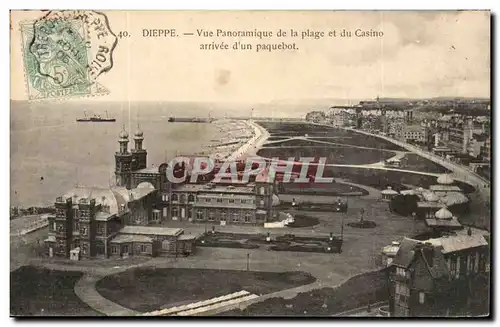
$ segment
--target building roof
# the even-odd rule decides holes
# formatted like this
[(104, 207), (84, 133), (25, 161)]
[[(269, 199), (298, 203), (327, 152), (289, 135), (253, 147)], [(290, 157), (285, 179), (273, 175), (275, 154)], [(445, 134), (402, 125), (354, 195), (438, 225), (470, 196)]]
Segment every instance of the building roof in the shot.
[(141, 188), (127, 189), (124, 187), (116, 187), (114, 188), (113, 189), (114, 193), (118, 194), (124, 198), (127, 203), (131, 201), (134, 201), (142, 198), (155, 191), (155, 189), (153, 188)]
[(461, 188), (455, 185), (431, 185), (430, 188), (431, 191), (438, 192), (462, 192)]
[(393, 261), (392, 264), (398, 266), (407, 268), (413, 260), (415, 253), (413, 250), (414, 247), (419, 241), (405, 237), (401, 242), (399, 248)]
[(160, 174), (159, 171), (159, 167), (147, 167), (145, 168), (133, 171), (132, 173), (137, 173), (154, 174)]
[(421, 201), (417, 202), (417, 207), (422, 208), (441, 208), (442, 206), (442, 204), (437, 202), (436, 202)]
[(188, 240), (192, 240), (196, 239), (196, 236), (194, 235), (188, 235), (184, 234), (179, 236), (178, 240), (183, 241)]
[(462, 226), (459, 221), (455, 218), (449, 219), (432, 219), (430, 218), (425, 220), (426, 223), (428, 227), (444, 227), (455, 228), (457, 229), (462, 227)]
[(443, 174), (439, 176), (437, 180), (438, 183), (444, 185), (449, 185), (454, 183), (454, 179), (448, 174)]
[[(409, 267), (413, 261), (415, 257), (417, 249), (414, 247), (419, 243), (425, 246), (424, 242), (419, 241), (407, 238), (404, 238), (398, 250), (394, 259), (391, 264), (397, 266), (405, 268)], [(432, 266), (422, 251), (420, 255), (423, 259), (432, 277), (435, 278), (443, 277), (448, 275), (448, 269), (446, 265), (445, 259), (443, 255), (441, 245), (427, 244), (434, 247), (432, 262)]]
[(460, 204), (469, 202), (469, 199), (463, 193), (459, 192), (448, 192), (442, 197), (441, 197), (440, 201), (447, 206), (451, 206), (456, 204)]
[(453, 218), (453, 214), (445, 207), (443, 207), (435, 213), (435, 218), (438, 219), (449, 219)]
[(74, 204), (78, 204), (82, 200), (88, 200), (95, 199), (96, 205), (101, 205), (105, 206), (110, 208), (105, 212), (109, 215), (117, 214), (122, 204), (125, 205), (127, 201), (120, 192), (116, 192), (117, 188), (107, 188), (85, 187), (77, 187), (63, 194), (64, 199), (68, 198), (72, 198)]
[(107, 212), (103, 211), (98, 211), (95, 215), (95, 220), (100, 221), (107, 221), (113, 218), (114, 217), (116, 217), (116, 214), (111, 214)]
[(381, 191), (381, 194), (386, 195), (393, 195), (400, 194), (397, 191), (393, 190), (391, 186), (388, 186), (387, 189)]
[(422, 191), (422, 196), (425, 201), (430, 202), (435, 202), (439, 201), (439, 196), (438, 196), (432, 191), (424, 191), (423, 193)]
[(393, 243), (382, 248), (382, 253), (388, 256), (394, 257), (397, 253), (399, 249), (400, 245), (400, 242), (391, 242)]
[(459, 251), (472, 248), (483, 246), (489, 246), (483, 235), (478, 233), (474, 234), (470, 235), (464, 234), (445, 236), (438, 238), (426, 240), (434, 245), (443, 247), (442, 253), (445, 254)]
[(152, 235), (173, 236), (177, 236), (183, 233), (183, 229), (179, 228), (154, 227), (148, 226), (125, 226), (118, 232), (121, 234), (133, 234)]
[(111, 243), (129, 243), (134, 242), (151, 243), (153, 242), (151, 238), (143, 235), (123, 234), (119, 234), (111, 240)]
[(400, 193), (402, 195), (415, 195), (416, 193), (416, 191), (411, 189), (409, 190), (401, 190)]

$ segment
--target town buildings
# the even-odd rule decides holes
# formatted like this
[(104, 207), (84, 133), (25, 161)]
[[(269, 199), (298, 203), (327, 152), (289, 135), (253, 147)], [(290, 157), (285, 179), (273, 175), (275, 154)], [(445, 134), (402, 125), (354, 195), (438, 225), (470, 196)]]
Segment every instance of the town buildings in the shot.
[(489, 250), (488, 237), (478, 230), (469, 229), (465, 232), (451, 234), (423, 241), (407, 238), (403, 239), (390, 265), (389, 283), (390, 287), (390, 306), (391, 316), (400, 317), (446, 316), (464, 314), (474, 314), (487, 313), (488, 308), (489, 270)]
[(153, 256), (179, 254), (186, 255), (192, 253), (194, 249), (194, 236), (184, 234), (183, 229), (174, 229), (162, 227), (145, 227), (158, 222), (154, 208), (157, 190), (141, 184), (138, 188), (128, 189), (121, 187), (114, 187), (107, 189), (78, 187), (57, 198), (55, 204), (56, 211), (55, 215), (48, 215), (49, 229), (46, 241), (48, 256), (72, 257), (81, 258), (137, 255), (137, 254)]
[(425, 126), (419, 125), (406, 125), (404, 128), (404, 138), (405, 142), (427, 143), (429, 134), (427, 129)]
[[(187, 221), (195, 223), (228, 224), (257, 224), (262, 225), (273, 218), (273, 206), (280, 202), (274, 194), (274, 182), (269, 182), (265, 171), (248, 183), (228, 183), (223, 180), (219, 183), (210, 183), (210, 176), (192, 183), (172, 183), (168, 181), (166, 172), (167, 166), (166, 162), (155, 168), (147, 168), (147, 152), (143, 147), (143, 132), (139, 130), (134, 134), (134, 149), (128, 150), (129, 134), (124, 130), (119, 133), (119, 151), (115, 153), (115, 169), (116, 185), (109, 188), (79, 187), (69, 191), (55, 201), (56, 213), (48, 216), (49, 226), (48, 237), (45, 241), (49, 256), (77, 257), (81, 258), (138, 255), (191, 254), (195, 249), (195, 236), (186, 235), (183, 230), (164, 227), (169, 221)], [(189, 182), (190, 167), (183, 165), (174, 169), (174, 173), (187, 174)]]

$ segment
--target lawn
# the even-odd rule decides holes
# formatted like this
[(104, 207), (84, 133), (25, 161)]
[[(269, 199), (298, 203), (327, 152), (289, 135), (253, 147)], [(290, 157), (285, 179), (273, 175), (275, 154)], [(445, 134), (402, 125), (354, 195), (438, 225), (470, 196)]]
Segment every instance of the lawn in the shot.
[(71, 272), (45, 269), (32, 266), (24, 266), (10, 273), (10, 313), (14, 316), (98, 316), (100, 314), (92, 309), (78, 298), (74, 292), (74, 287), (77, 281), (82, 277), (83, 273), (79, 272)]
[(401, 169), (405, 169), (417, 171), (422, 171), (436, 173), (448, 173), (451, 171), (444, 167), (432, 161), (422, 157), (414, 153), (407, 153), (401, 161), (402, 165)]
[(311, 183), (307, 184), (301, 183), (284, 183), (280, 185), (279, 194), (311, 194), (318, 195), (337, 196), (352, 195), (356, 196), (363, 195), (368, 195), (368, 191), (362, 188), (352, 185), (341, 183), (333, 182), (335, 183)]
[(267, 158), (272, 158), (277, 157), (281, 160), (288, 160), (290, 157), (297, 158), (305, 157), (326, 158), (326, 164), (369, 164), (383, 161), (394, 156), (394, 152), (383, 151), (376, 149), (362, 149), (349, 147), (322, 145), (324, 146), (308, 147), (310, 146), (288, 148), (272, 147), (267, 147), (263, 148), (257, 152), (257, 155)]
[(359, 275), (351, 278), (346, 282), (336, 288), (322, 288), (303, 293), (299, 293), (296, 297), (286, 300), (282, 298), (271, 298), (262, 302), (253, 304), (242, 310), (237, 309), (220, 313), (219, 316), (327, 316), (336, 314), (345, 311), (368, 305), (368, 304), (388, 300), (388, 290), (387, 285), (386, 270), (380, 270)]
[(312, 283), (316, 280), (312, 275), (304, 272), (266, 272), (206, 269), (176, 269), (134, 268), (118, 274), (108, 276), (100, 280), (96, 285), (98, 292), (105, 297), (123, 306), (142, 312), (147, 312), (163, 308), (200, 301), (244, 290), (257, 295), (270, 293)]
[[(391, 150), (404, 151), (404, 149), (390, 142), (374, 136), (366, 135), (352, 131), (328, 126), (315, 125), (308, 123), (297, 123), (263, 122), (257, 122), (270, 133), (273, 140), (277, 140), (277, 137), (282, 137), (305, 136), (305, 134), (316, 139), (331, 142), (338, 142), (349, 145), (361, 146)], [(332, 139), (328, 137), (338, 137), (342, 139)]]

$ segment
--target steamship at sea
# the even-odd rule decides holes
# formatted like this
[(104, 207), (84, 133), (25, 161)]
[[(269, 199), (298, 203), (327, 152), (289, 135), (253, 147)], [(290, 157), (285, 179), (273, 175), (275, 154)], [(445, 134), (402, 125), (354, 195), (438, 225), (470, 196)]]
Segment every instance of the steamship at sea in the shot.
[(94, 114), (93, 116), (89, 117), (87, 117), (87, 115), (85, 111), (84, 112), (84, 118), (79, 118), (75, 120), (78, 122), (114, 122), (117, 120), (114, 118), (110, 118), (108, 115), (107, 110), (106, 113), (106, 117), (104, 118), (99, 115)]

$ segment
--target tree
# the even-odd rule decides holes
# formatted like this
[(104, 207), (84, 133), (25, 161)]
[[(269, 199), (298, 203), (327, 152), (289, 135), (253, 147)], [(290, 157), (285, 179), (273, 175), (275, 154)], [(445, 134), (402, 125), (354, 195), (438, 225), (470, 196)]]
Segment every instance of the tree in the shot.
[(417, 202), (419, 201), (419, 197), (416, 195), (397, 195), (392, 199), (390, 203), (390, 210), (404, 216), (408, 216), (417, 211)]

